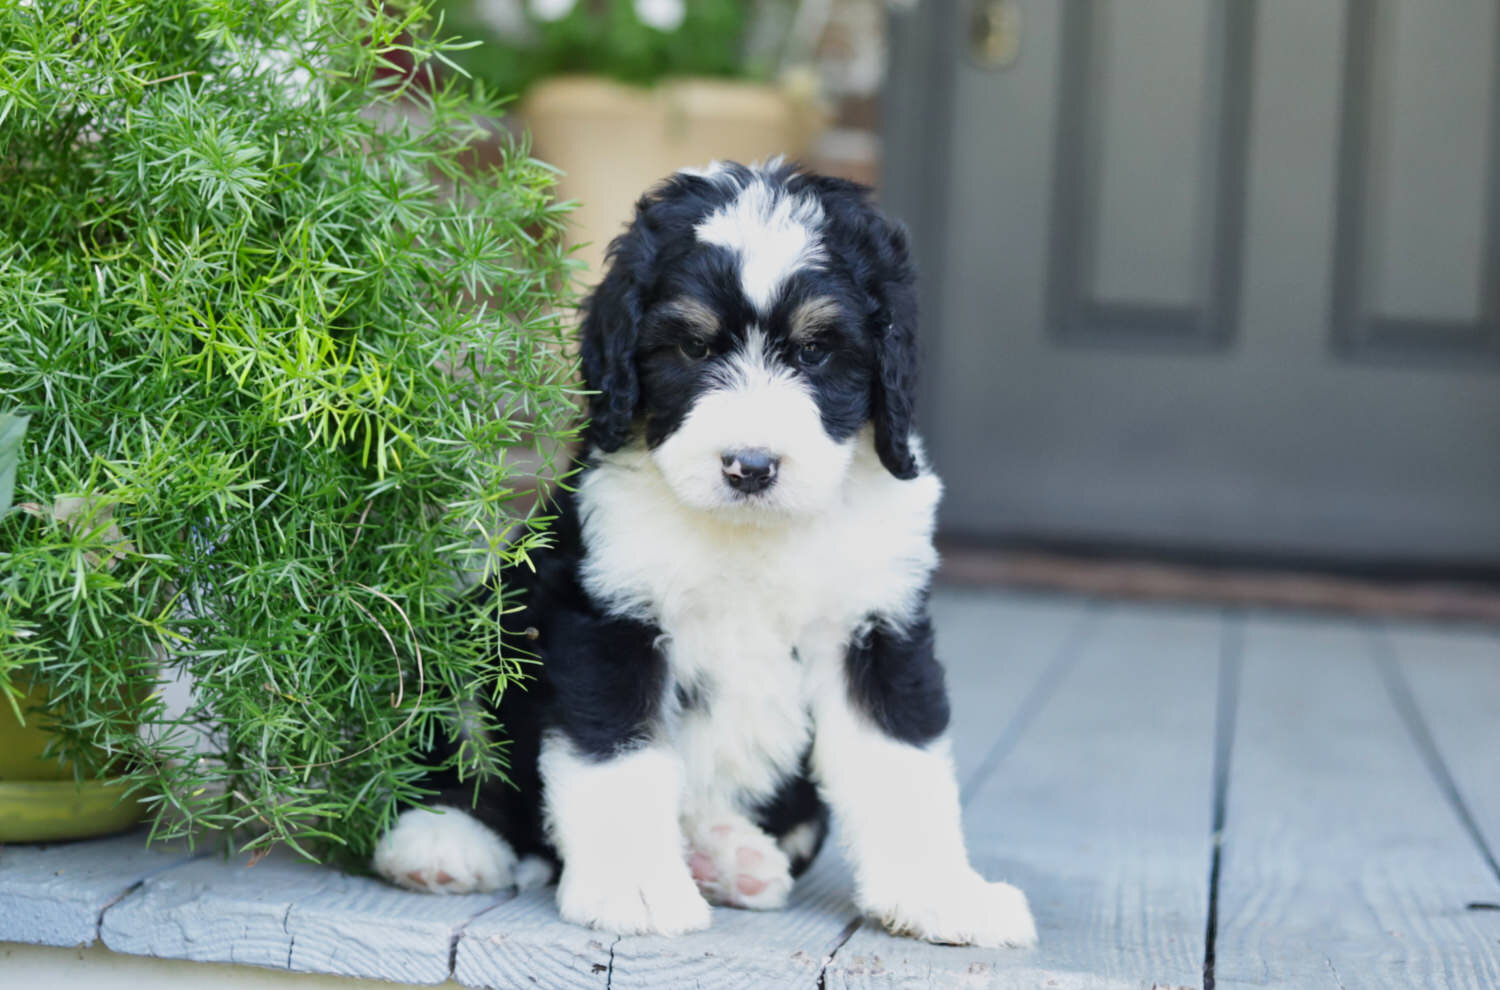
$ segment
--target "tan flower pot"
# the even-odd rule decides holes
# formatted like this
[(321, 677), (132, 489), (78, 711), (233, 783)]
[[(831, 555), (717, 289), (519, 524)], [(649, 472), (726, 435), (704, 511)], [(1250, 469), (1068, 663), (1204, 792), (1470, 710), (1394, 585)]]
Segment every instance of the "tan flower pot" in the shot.
[(574, 76), (546, 79), (531, 88), (519, 108), (519, 116), (534, 138), (535, 154), (565, 172), (558, 184), (559, 196), (581, 204), (570, 220), (570, 243), (584, 245), (576, 255), (588, 264), (589, 274), (579, 276), (583, 285), (595, 283), (608, 243), (630, 218), (633, 203), (646, 189), (678, 168), (703, 165), (718, 158), (752, 163), (780, 153), (795, 160), (804, 157), (822, 121), (811, 100), (770, 84), (693, 77), (665, 81), (651, 88), (634, 87), (598, 77)]

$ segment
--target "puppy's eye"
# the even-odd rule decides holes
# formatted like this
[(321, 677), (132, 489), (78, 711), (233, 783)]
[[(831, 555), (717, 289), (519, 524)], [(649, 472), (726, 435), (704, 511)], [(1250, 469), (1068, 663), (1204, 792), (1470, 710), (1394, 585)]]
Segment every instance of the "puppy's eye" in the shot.
[(820, 366), (828, 360), (829, 352), (824, 346), (814, 340), (801, 345), (797, 353), (798, 361), (805, 368), (815, 368)]
[(683, 356), (691, 360), (700, 360), (709, 354), (709, 345), (706, 341), (698, 337), (687, 337), (680, 342), (679, 349)]

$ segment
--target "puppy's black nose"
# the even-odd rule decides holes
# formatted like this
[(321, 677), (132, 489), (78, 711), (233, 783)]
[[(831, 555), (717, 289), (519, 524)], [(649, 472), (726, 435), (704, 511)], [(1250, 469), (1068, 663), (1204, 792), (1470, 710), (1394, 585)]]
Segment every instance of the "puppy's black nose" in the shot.
[(733, 489), (746, 494), (753, 494), (769, 487), (775, 482), (780, 459), (769, 451), (761, 448), (747, 448), (727, 451), (720, 455), (725, 479)]

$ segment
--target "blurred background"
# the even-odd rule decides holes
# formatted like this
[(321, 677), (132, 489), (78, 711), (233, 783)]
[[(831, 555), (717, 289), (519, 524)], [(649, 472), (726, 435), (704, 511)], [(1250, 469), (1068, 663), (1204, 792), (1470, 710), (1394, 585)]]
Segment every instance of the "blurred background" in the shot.
[(1422, 608), (1444, 611), (1500, 575), (1500, 61), (1500, 5), (1493, 0), (1129, 0), (928, 0), (897, 4), (860, 0), (790, 3), (450, 0), (451, 23), (486, 37), (465, 68), (523, 95), (516, 120), (535, 134), (536, 153), (566, 172), (562, 192), (585, 203), (575, 235), (592, 265), (645, 186), (676, 167), (780, 153), (875, 185), (887, 209), (910, 225), (923, 275), (925, 368), (922, 429), (948, 489), (940, 523), (951, 577), (1191, 594), (1216, 582), (1215, 596), (1315, 598), (1359, 607), (1404, 581), (1450, 585)]

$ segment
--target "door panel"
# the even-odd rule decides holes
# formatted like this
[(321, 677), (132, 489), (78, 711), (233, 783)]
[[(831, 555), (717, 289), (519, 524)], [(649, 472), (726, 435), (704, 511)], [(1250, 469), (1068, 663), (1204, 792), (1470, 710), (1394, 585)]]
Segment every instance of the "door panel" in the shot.
[(1020, 56), (1004, 70), (985, 69), (963, 57), (969, 3), (925, 3), (896, 26), (885, 195), (912, 226), (926, 281), (924, 432), (949, 489), (940, 525), (953, 537), (1110, 542), (1200, 551), (1410, 562), (1500, 563), (1500, 333), (1497, 170), (1500, 13), (1494, 0), (1428, 5), (1409, 0), (1281, 0), (1108, 4), (1023, 2)]
[(1211, 193), (1209, 161), (1202, 141), (1209, 53), (1217, 54), (1209, 36), (1208, 5), (1167, 0), (1149, 0), (1125, 10), (1102, 5), (1083, 8), (1092, 64), (1079, 69), (1090, 91), (1084, 96), (1092, 111), (1078, 126), (1089, 131), (1083, 164), (1094, 164), (1093, 188), (1076, 190), (1085, 200), (1084, 216), (1093, 228), (1093, 257), (1082, 259), (1093, 271), (1084, 284), (1092, 297), (1106, 301), (1192, 305), (1198, 300), (1198, 231)]
[(1345, 21), (1338, 176), (1340, 192), (1334, 278), (1334, 333), (1343, 353), (1373, 358), (1448, 361), (1493, 360), (1500, 352), (1495, 294), (1500, 262), (1500, 198), (1495, 189), (1500, 150), (1500, 14), (1492, 0), (1424, 6), (1383, 0), (1350, 5)]
[(1059, 22), (1056, 59), (1071, 69), (1057, 80), (1054, 162), (1050, 191), (1051, 219), (1047, 331), (1061, 339), (1104, 344), (1221, 347), (1233, 333), (1242, 195), (1247, 36), (1231, 1), (1185, 4), (1170, 1), (1163, 4), (1075, 4), (1064, 8)]
[(1484, 201), (1488, 155), (1495, 110), (1491, 92), (1495, 59), (1496, 9), (1492, 3), (1417, 5), (1387, 2), (1384, 12), (1368, 7), (1352, 14), (1364, 22), (1350, 39), (1375, 50), (1363, 55), (1384, 72), (1360, 80), (1365, 90), (1343, 97), (1361, 100), (1358, 110), (1370, 114), (1370, 142), (1360, 160), (1347, 164), (1369, 170), (1371, 204), (1380, 208), (1368, 238), (1371, 312), (1386, 316), (1424, 320), (1475, 321), (1481, 309), (1484, 212), (1472, 207)]

